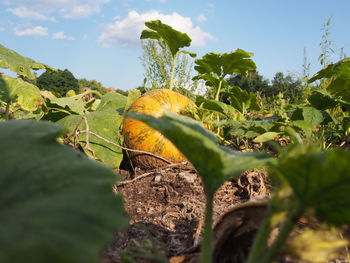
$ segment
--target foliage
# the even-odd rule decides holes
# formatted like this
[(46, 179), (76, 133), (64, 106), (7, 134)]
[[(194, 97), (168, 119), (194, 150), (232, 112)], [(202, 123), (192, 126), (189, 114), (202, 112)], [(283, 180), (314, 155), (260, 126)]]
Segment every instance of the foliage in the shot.
[(212, 202), (214, 194), (219, 187), (228, 179), (241, 174), (244, 170), (262, 165), (269, 160), (265, 154), (253, 153), (245, 154), (231, 151), (227, 148), (222, 148), (217, 145), (218, 141), (216, 137), (205, 129), (201, 123), (184, 116), (180, 116), (170, 113), (165, 113), (162, 117), (157, 118), (147, 115), (143, 115), (130, 112), (129, 116), (138, 120), (144, 121), (153, 128), (159, 131), (176, 145), (176, 146), (188, 159), (194, 166), (203, 179), (204, 188), (207, 200), (204, 239), (202, 249), (201, 262), (211, 262), (211, 236), (212, 214)]
[(118, 179), (117, 175), (107, 168), (87, 158), (82, 154), (57, 142), (57, 138), (63, 130), (59, 125), (46, 122), (30, 120), (16, 120), (0, 123), (0, 147), (4, 154), (0, 161), (1, 173), (1, 215), (7, 215), (0, 218), (0, 262), (61, 262), (99, 262), (100, 251), (112, 237), (114, 230), (124, 228), (127, 222), (123, 212), (121, 198), (112, 193), (111, 187)]
[(237, 86), (241, 88), (243, 90), (250, 92), (258, 93), (263, 96), (267, 96), (268, 91), (269, 87), (269, 81), (266, 79), (255, 70), (251, 70), (253, 71), (250, 71), (246, 74), (234, 74), (232, 75), (225, 81), (232, 86)]
[(57, 95), (62, 97), (63, 96), (70, 90), (74, 90), (76, 92), (74, 93), (79, 93), (79, 82), (69, 70), (65, 69), (66, 70), (51, 71), (47, 71), (40, 75), (37, 80), (37, 86), (41, 89), (50, 91)]
[(52, 68), (44, 64), (36, 62), (33, 60), (29, 58), (24, 57), (12, 50), (7, 48), (4, 46), (0, 44), (0, 68), (7, 68), (15, 72), (20, 76), (22, 76), (32, 80), (36, 78), (34, 74), (31, 70), (47, 69), (52, 70), (54, 70)]
[(95, 90), (101, 93), (102, 94), (104, 94), (108, 92), (107, 88), (104, 87), (101, 82), (99, 82), (95, 80), (88, 80), (84, 78), (80, 78), (82, 79), (78, 79), (79, 91), (81, 93), (85, 91), (85, 89), (88, 89)]
[(182, 50), (181, 48), (190, 46), (191, 42), (191, 38), (186, 34), (176, 30), (171, 27), (171, 26), (164, 24), (159, 20), (150, 21), (144, 24), (150, 29), (142, 30), (140, 38), (143, 39), (151, 39), (158, 40), (158, 43), (163, 47), (163, 51), (167, 47), (170, 52), (171, 56), (171, 62), (169, 83), (168, 86), (171, 91), (173, 88), (173, 83), (175, 75), (176, 60), (179, 53), (189, 54), (190, 56), (195, 58), (196, 54)]
[[(75, 141), (79, 144), (87, 156), (99, 160), (112, 168), (118, 168), (123, 158), (122, 149), (115, 146), (116, 145), (122, 145), (123, 140), (121, 135), (119, 133), (118, 128), (121, 124), (123, 118), (123, 114), (127, 99), (125, 96), (117, 93), (106, 93), (101, 99), (101, 101), (96, 110), (92, 112), (83, 112), (78, 115), (69, 115), (58, 121), (58, 123), (63, 125), (66, 129), (66, 136), (73, 135), (70, 140), (71, 144)], [(74, 134), (78, 128), (80, 130), (79, 134)], [(93, 136), (89, 133), (98, 134)], [(87, 131), (84, 133), (81, 131)]]
[(250, 58), (253, 54), (245, 51), (241, 49), (238, 49), (234, 52), (221, 54), (212, 52), (205, 55), (200, 59), (195, 59), (195, 69), (199, 74), (192, 79), (202, 79), (206, 81), (206, 85), (215, 89), (215, 95), (214, 100), (218, 101), (220, 96), (221, 88), (227, 84), (225, 77), (234, 73), (241, 74), (245, 74), (249, 71), (255, 69), (256, 67), (255, 63)]
[[(171, 71), (172, 55), (167, 45), (165, 45), (161, 40), (157, 40), (150, 39), (142, 41), (143, 54), (141, 58), (144, 67), (146, 71), (145, 77), (146, 83), (145, 81), (144, 85), (154, 85), (158, 88), (165, 88), (169, 87), (170, 80), (171, 76)], [(179, 53), (176, 57), (174, 73), (174, 79), (173, 84), (176, 91), (182, 88), (185, 88), (190, 81), (190, 75), (192, 68), (192, 64), (190, 64), (187, 54), (183, 53)]]

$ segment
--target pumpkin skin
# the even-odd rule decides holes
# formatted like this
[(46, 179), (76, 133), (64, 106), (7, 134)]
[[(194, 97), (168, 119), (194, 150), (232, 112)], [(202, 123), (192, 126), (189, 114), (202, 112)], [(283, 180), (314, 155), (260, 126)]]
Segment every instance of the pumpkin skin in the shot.
[[(140, 121), (129, 118), (124, 118), (121, 132), (124, 138), (124, 143), (127, 148), (149, 152), (164, 158), (173, 163), (177, 163), (185, 161), (186, 159), (178, 149), (174, 145), (174, 144), (157, 131), (151, 128), (146, 124)], [(147, 92), (133, 103), (128, 110), (128, 112), (132, 112), (146, 114), (156, 117), (161, 117), (166, 110), (174, 113), (181, 114), (188, 105), (193, 103), (190, 99), (176, 92), (166, 89), (157, 89), (152, 91)], [(129, 156), (134, 166), (142, 168), (153, 168), (165, 165), (167, 163), (160, 159), (149, 155), (130, 151), (128, 151)]]

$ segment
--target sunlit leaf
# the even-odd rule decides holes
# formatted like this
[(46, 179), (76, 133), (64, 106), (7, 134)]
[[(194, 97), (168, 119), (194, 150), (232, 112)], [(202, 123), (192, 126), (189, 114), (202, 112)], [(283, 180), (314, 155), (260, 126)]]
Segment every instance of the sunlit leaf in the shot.
[(186, 47), (190, 46), (191, 42), (191, 38), (186, 34), (176, 30), (171, 27), (171, 26), (164, 24), (159, 20), (155, 20), (153, 21), (145, 22), (145, 25), (149, 28), (142, 31), (140, 39), (162, 39), (167, 45), (173, 57), (175, 57), (180, 48)]
[[(115, 144), (122, 145), (123, 139), (119, 132), (119, 128), (122, 122), (122, 116), (115, 110), (105, 110), (101, 111), (97, 111), (82, 115), (69, 115), (58, 121), (58, 123), (63, 125), (66, 129), (67, 136), (72, 133), (80, 122), (79, 130), (86, 130), (86, 126), (85, 121), (81, 121), (82, 117), (85, 117), (88, 123), (89, 131), (101, 136)], [(78, 135), (77, 139), (86, 154), (92, 158), (99, 160), (111, 168), (118, 168), (123, 158), (122, 149), (117, 147), (106, 141), (93, 135), (89, 136), (85, 133)], [(86, 138), (89, 138), (88, 145)]]
[(218, 112), (225, 115), (229, 117), (231, 117), (235, 114), (237, 114), (237, 111), (232, 107), (231, 106), (219, 101), (207, 99), (202, 96), (198, 95), (197, 97), (196, 95), (196, 100), (195, 102), (198, 107), (201, 107), (208, 110)]
[(112, 185), (118, 180), (118, 176), (110, 169), (94, 161), (90, 160), (78, 151), (57, 142), (57, 138), (63, 130), (61, 126), (48, 122), (29, 120), (14, 120), (0, 123), (0, 148), (3, 154), (0, 159), (1, 196), (0, 201), (0, 262), (20, 263), (25, 262), (31, 263), (48, 262), (54, 263), (99, 262), (102, 250), (113, 237), (114, 231), (126, 226), (127, 221), (124, 215), (121, 197), (112, 193)]
[(265, 133), (264, 133), (256, 137), (253, 141), (257, 143), (263, 143), (268, 141), (275, 140), (273, 139), (281, 133), (275, 132), (267, 132)]
[(35, 76), (31, 70), (45, 69), (54, 70), (54, 69), (44, 64), (36, 62), (33, 60), (29, 58), (24, 57), (12, 50), (7, 48), (4, 46), (0, 44), (0, 68), (7, 68), (17, 73), (18, 75), (26, 77), (30, 79), (35, 79)]
[(311, 82), (322, 79), (329, 79), (330, 81), (326, 89), (332, 94), (340, 97), (347, 102), (350, 102), (350, 58), (346, 58), (336, 63), (328, 65), (327, 67), (321, 70), (312, 77), (308, 82)]
[(326, 152), (320, 151), (316, 148), (308, 147), (300, 145), (291, 152), (285, 158), (281, 158), (280, 163), (274, 171), (287, 181), (293, 190), (296, 197), (302, 207), (309, 209), (313, 209), (320, 220), (329, 224), (338, 225), (344, 224), (350, 222), (350, 209), (348, 205), (350, 201), (350, 154), (349, 150), (335, 149)]
[(19, 78), (14, 78), (4, 75), (3, 74), (2, 78), (4, 82), (0, 87), (0, 99), (7, 102), (16, 103), (20, 105), (21, 109), (28, 111), (36, 111), (45, 102), (41, 95), (39, 88), (34, 85)]
[(263, 165), (269, 160), (268, 155), (261, 153), (246, 153), (234, 152), (227, 148), (219, 146), (216, 136), (205, 129), (201, 123), (190, 118), (167, 112), (162, 117), (157, 118), (147, 115), (132, 113), (127, 114), (130, 117), (145, 122), (153, 128), (157, 130), (174, 143), (179, 150), (183, 153), (194, 166), (202, 177), (207, 194), (212, 195), (225, 180), (238, 175), (245, 170)]
[(303, 107), (302, 110), (302, 114), (305, 121), (315, 126), (321, 124), (324, 119), (323, 115), (321, 111), (313, 107)]
[(345, 248), (349, 243), (349, 241), (340, 238), (338, 233), (322, 230), (304, 230), (299, 234), (295, 237), (289, 240), (287, 246), (289, 252), (297, 256), (301, 259), (308, 262), (315, 263), (323, 263), (340, 257), (339, 250)]
[(113, 110), (119, 113), (119, 114), (123, 114), (125, 105), (127, 100), (127, 97), (121, 94), (114, 92), (109, 92), (102, 96), (101, 101), (98, 106), (96, 110), (97, 111), (109, 110)]
[(195, 70), (200, 74), (215, 73), (216, 77), (221, 79), (222, 78), (229, 74), (237, 73), (238, 74), (244, 74), (247, 72), (256, 68), (255, 62), (249, 58), (254, 54), (238, 49), (234, 52), (221, 54), (212, 52), (205, 55), (200, 59), (195, 59), (195, 65), (196, 63)]

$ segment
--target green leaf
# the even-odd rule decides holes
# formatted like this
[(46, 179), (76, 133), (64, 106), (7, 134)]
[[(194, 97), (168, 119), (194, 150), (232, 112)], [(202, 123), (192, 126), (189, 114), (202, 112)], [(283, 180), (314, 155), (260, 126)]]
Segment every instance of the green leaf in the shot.
[(312, 77), (309, 81), (310, 82), (325, 78), (330, 80), (330, 81), (326, 89), (333, 95), (341, 97), (344, 100), (349, 103), (350, 101), (350, 58), (345, 58), (337, 63), (328, 65), (327, 67), (321, 70)]
[(313, 107), (303, 107), (302, 110), (302, 114), (305, 121), (315, 126), (321, 124), (324, 119), (323, 115), (321, 111)]
[(41, 95), (39, 88), (34, 85), (19, 78), (12, 78), (3, 74), (2, 79), (2, 84), (3, 83), (0, 87), (0, 100), (7, 102), (16, 103), (24, 110), (33, 112), (40, 108), (44, 101)]
[(249, 91), (243, 90), (237, 86), (232, 86), (226, 91), (221, 93), (225, 96), (227, 96), (232, 106), (233, 107), (238, 110), (242, 113), (245, 114), (247, 109), (258, 110), (256, 111), (260, 110), (260, 108), (258, 100), (255, 93), (247, 92)]
[[(63, 125), (66, 129), (67, 135), (71, 134), (75, 129), (82, 118), (85, 117), (89, 126), (89, 131), (101, 136), (115, 144), (122, 145), (123, 139), (119, 132), (119, 128), (122, 122), (123, 117), (114, 110), (104, 110), (102, 111), (97, 111), (89, 113), (85, 115), (69, 115), (58, 121), (58, 123)], [(90, 149), (87, 149), (87, 133), (78, 134), (78, 141), (86, 154), (92, 158), (99, 160), (111, 168), (118, 168), (122, 160), (123, 156), (122, 149), (115, 146), (93, 135), (90, 135), (89, 144)], [(86, 126), (83, 120), (79, 126), (79, 130), (86, 130)]]
[(312, 95), (308, 98), (308, 100), (311, 104), (313, 106), (317, 109), (322, 110), (330, 109), (335, 107), (337, 105), (337, 101), (336, 100), (330, 93), (325, 90), (316, 90), (318, 91), (314, 91)]
[(302, 208), (314, 210), (319, 220), (329, 224), (336, 225), (347, 224), (350, 220), (350, 206), (349, 208), (350, 196), (349, 194), (350, 190), (350, 152), (347, 150), (337, 149), (333, 149), (327, 152), (322, 152), (315, 148), (300, 145), (291, 153), (281, 159), (279, 165), (274, 171), (287, 181), (292, 188), (297, 199)]
[(31, 72), (32, 68), (33, 70), (44, 69), (54, 70), (54, 69), (44, 64), (36, 62), (33, 60), (29, 58), (24, 57), (12, 50), (7, 48), (4, 46), (0, 44), (0, 68), (7, 68), (17, 73), (18, 75), (26, 77), (30, 79), (34, 79), (37, 77)]
[(238, 49), (234, 52), (221, 54), (212, 52), (205, 55), (200, 59), (195, 59), (195, 65), (196, 63), (195, 69), (199, 74), (203, 76), (206, 74), (214, 73), (218, 79), (223, 79), (226, 75), (235, 73), (240, 74), (244, 74), (249, 71), (257, 68), (253, 60), (249, 59), (253, 54), (240, 49)]
[(136, 119), (144, 122), (161, 133), (176, 145), (176, 146), (187, 158), (191, 162), (202, 177), (206, 193), (212, 196), (218, 188), (225, 180), (238, 175), (245, 170), (263, 165), (269, 160), (267, 155), (260, 153), (246, 153), (234, 152), (227, 148), (218, 146), (218, 141), (216, 137), (205, 129), (201, 123), (190, 118), (167, 112), (160, 118), (157, 118), (147, 115), (132, 113), (128, 113), (128, 117)]
[(142, 31), (140, 39), (151, 39), (164, 40), (168, 47), (173, 57), (175, 57), (180, 48), (186, 47), (190, 46), (191, 42), (191, 38), (186, 34), (176, 30), (171, 27), (171, 26), (164, 24), (159, 20), (155, 20), (153, 21), (145, 22), (145, 24), (150, 30), (147, 29)]
[(49, 98), (50, 103), (58, 110), (62, 107), (62, 110), (66, 112), (67, 110), (73, 113), (80, 114), (85, 114), (87, 111), (85, 107), (85, 105), (82, 99), (82, 98), (85, 94), (79, 94), (71, 97), (53, 98)]
[(112, 170), (87, 158), (79, 152), (57, 142), (57, 138), (63, 129), (59, 125), (43, 121), (25, 120), (14, 120), (0, 123), (0, 149), (4, 153), (0, 159), (1, 194), (0, 203), (0, 262), (20, 263), (25, 262), (31, 263), (48, 262), (52, 263), (99, 262), (102, 249), (112, 239), (114, 231), (124, 227), (128, 224), (124, 214), (121, 197), (112, 193), (112, 186), (119, 178)]
[(281, 133), (275, 132), (267, 132), (265, 133), (264, 133), (256, 137), (253, 141), (257, 143), (263, 143), (269, 141), (274, 140), (275, 137)]
[(308, 122), (304, 120), (294, 120), (296, 121), (291, 121), (289, 125), (292, 127), (301, 129), (307, 136), (311, 135), (311, 132), (315, 130), (315, 126), (309, 122)]
[(196, 100), (195, 102), (198, 107), (201, 107), (208, 110), (218, 112), (225, 115), (229, 117), (231, 117), (235, 114), (237, 114), (237, 111), (232, 107), (231, 106), (219, 101), (207, 99), (200, 95), (198, 95), (197, 97), (196, 95)]
[(98, 106), (96, 110), (97, 111), (113, 110), (118, 112), (119, 114), (123, 114), (125, 105), (126, 105), (127, 99), (127, 97), (121, 94), (113, 92), (109, 92), (102, 96), (101, 101)]
[(136, 100), (141, 97), (141, 93), (139, 89), (132, 89), (134, 90), (130, 90), (128, 93), (127, 99), (125, 104), (124, 109), (123, 115), (124, 117), (127, 112), (129, 108), (135, 100)]

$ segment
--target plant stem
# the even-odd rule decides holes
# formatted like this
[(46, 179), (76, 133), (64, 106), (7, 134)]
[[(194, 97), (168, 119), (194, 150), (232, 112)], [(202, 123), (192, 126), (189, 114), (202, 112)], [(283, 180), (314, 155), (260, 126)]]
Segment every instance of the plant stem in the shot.
[(10, 101), (8, 101), (6, 105), (5, 114), (4, 118), (6, 119), (4, 120), (9, 120), (10, 105)]
[(271, 213), (269, 215), (265, 220), (255, 240), (248, 259), (247, 263), (257, 263), (255, 262), (264, 263), (270, 263), (276, 255), (281, 249), (282, 246), (285, 242), (296, 223), (298, 218), (302, 215), (302, 210), (300, 206), (296, 206), (292, 210), (287, 216), (285, 220), (280, 227), (280, 231), (276, 239), (273, 244), (269, 247), (267, 247), (268, 238), (271, 231), (270, 224), (269, 226)]
[(256, 236), (255, 236), (253, 244), (248, 257), (247, 263), (253, 263), (258, 261), (255, 261), (259, 258), (263, 251), (266, 251), (267, 247), (267, 243), (269, 236), (271, 232), (270, 223), (270, 217), (272, 214), (270, 211), (267, 216), (262, 223)]
[(212, 218), (213, 210), (212, 212), (213, 206), (213, 194), (208, 193), (207, 195), (206, 204), (205, 225), (204, 223), (204, 235), (201, 248), (201, 263), (211, 263), (212, 261), (211, 240), (212, 242)]
[(175, 68), (176, 58), (176, 54), (173, 58), (171, 65), (171, 74), (169, 84), (169, 89), (172, 90), (173, 90), (173, 82), (175, 74)]
[(219, 83), (219, 84), (218, 88), (216, 92), (215, 99), (217, 101), (219, 101), (219, 97), (221, 90), (221, 88), (223, 80), (222, 78)]

